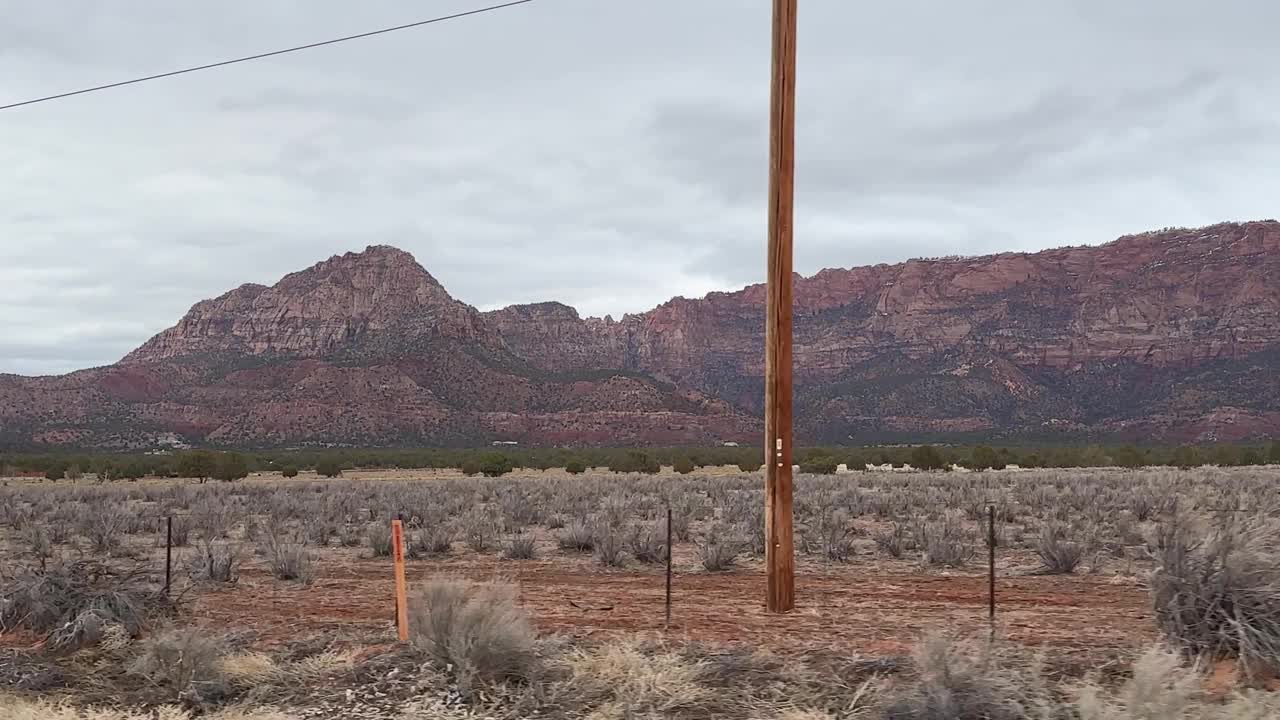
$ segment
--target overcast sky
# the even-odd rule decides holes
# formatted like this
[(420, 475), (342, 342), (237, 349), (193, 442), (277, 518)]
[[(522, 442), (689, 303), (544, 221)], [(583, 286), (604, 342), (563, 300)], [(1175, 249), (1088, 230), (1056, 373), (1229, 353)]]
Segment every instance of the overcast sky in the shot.
[[(180, 317), (193, 303), (247, 282), (268, 283), (334, 254), (385, 242), (408, 250), (458, 298), (484, 309), (556, 298), (595, 316), (645, 310), (675, 295), (693, 296), (763, 280), (770, 10), (769, 0), (538, 0), (530, 5), (367, 40), (0, 113), (0, 372), (55, 373), (112, 362)], [(801, 273), (917, 257), (1102, 243), (1128, 231), (1280, 216), (1280, 50), (1278, 2), (895, 1), (801, 0), (796, 263)], [(164, 0), (0, 0), (0, 104), (478, 7), (490, 0), (227, 0), (201, 3)]]

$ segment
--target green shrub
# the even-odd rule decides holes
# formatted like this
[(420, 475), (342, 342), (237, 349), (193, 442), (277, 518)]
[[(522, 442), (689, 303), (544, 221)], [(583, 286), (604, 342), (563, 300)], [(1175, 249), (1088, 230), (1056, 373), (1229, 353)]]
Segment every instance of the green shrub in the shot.
[(758, 472), (763, 466), (763, 462), (758, 459), (740, 459), (737, 464), (739, 470), (745, 473), (751, 473)]
[(630, 450), (621, 458), (612, 462), (609, 468), (616, 472), (630, 473), (657, 474), (661, 469), (660, 463), (646, 452), (637, 450)]
[(911, 453), (910, 459), (910, 463), (913, 468), (926, 471), (935, 470), (939, 470), (947, 467), (947, 463), (938, 450), (932, 446), (925, 445), (914, 448)]
[(249, 467), (246, 458), (238, 453), (224, 453), (218, 457), (212, 477), (220, 481), (229, 482), (245, 478), (249, 473)]
[(565, 468), (568, 473), (576, 475), (585, 472), (586, 468), (586, 464), (579, 458), (575, 457), (568, 460), (565, 465)]
[(299, 476), (299, 471), (297, 467), (292, 465), (286, 465), (281, 468), (281, 475), (285, 478), (293, 478)]
[(318, 474), (324, 477), (332, 478), (341, 476), (343, 471), (342, 463), (335, 459), (323, 459), (316, 463), (315, 469)]
[(979, 445), (972, 450), (970, 461), (965, 465), (971, 469), (980, 470), (992, 469), (997, 470), (1004, 469), (1007, 464), (995, 449), (989, 446)]
[(676, 473), (683, 474), (693, 473), (696, 468), (694, 463), (689, 457), (676, 457), (673, 462), (673, 469)]
[(481, 458), (478, 463), (478, 467), (480, 472), (487, 477), (500, 477), (509, 473), (513, 470), (513, 461), (506, 456), (500, 453), (488, 453)]
[(808, 474), (830, 475), (836, 473), (838, 464), (834, 457), (823, 455), (819, 455), (808, 458), (800, 464), (800, 471)]

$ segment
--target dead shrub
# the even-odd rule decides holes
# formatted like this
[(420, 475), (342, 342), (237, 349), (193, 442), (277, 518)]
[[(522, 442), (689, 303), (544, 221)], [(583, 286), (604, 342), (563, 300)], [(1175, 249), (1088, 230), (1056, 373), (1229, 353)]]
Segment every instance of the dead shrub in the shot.
[(475, 682), (527, 681), (534, 676), (539, 667), (535, 650), (535, 635), (527, 616), (515, 603), (515, 588), (509, 585), (494, 583), (479, 584), (463, 579), (437, 578), (412, 597), (409, 608), (412, 645), (428, 654), (438, 670), (452, 673), (465, 692)]
[(29, 572), (7, 581), (5, 589), (0, 595), (0, 633), (22, 628), (47, 634), (47, 648), (57, 651), (67, 651), (96, 644), (110, 626), (119, 626), (128, 637), (137, 637), (148, 619), (172, 611), (172, 602), (148, 584), (142, 570), (123, 572), (93, 561), (82, 561), (37, 572)]
[(161, 527), (170, 538), (174, 547), (185, 547), (189, 545), (192, 528), (192, 523), (189, 517), (183, 516), (178, 516), (172, 518), (172, 530), (169, 534), (167, 524)]
[(102, 507), (92, 508), (85, 508), (80, 521), (80, 532), (90, 543), (92, 549), (95, 553), (108, 554), (119, 545), (121, 536), (125, 531), (130, 516), (122, 506), (107, 505)]

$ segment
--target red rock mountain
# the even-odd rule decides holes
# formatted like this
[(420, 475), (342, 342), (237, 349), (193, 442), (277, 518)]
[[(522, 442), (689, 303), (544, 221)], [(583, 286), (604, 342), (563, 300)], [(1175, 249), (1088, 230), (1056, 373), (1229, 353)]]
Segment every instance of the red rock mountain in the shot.
[[(763, 285), (695, 300), (680, 298), (621, 321), (586, 319), (558, 302), (516, 306), (484, 314), (456, 300), (408, 254), (390, 247), (370, 247), (289, 275), (271, 288), (250, 284), (194, 306), (186, 317), (112, 366), (48, 378), (0, 377), (0, 444), (146, 447), (178, 438), (198, 444), (260, 446), (324, 443), (365, 445), (477, 443), (499, 438), (534, 444), (620, 444), (756, 441), (762, 391)], [(795, 278), (796, 424), (804, 442), (835, 442), (957, 438), (1126, 438), (1171, 441), (1280, 437), (1280, 223), (1268, 221), (1146, 233), (1102, 245), (980, 257), (921, 260)]]

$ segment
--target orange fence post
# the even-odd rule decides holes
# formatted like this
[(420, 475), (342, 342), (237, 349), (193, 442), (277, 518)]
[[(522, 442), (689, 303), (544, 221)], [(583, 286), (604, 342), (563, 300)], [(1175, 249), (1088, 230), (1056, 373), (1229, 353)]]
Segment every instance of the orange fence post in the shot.
[(392, 523), (393, 556), (395, 577), (396, 611), (398, 634), (400, 642), (408, 642), (407, 587), (405, 568), (404, 535), (402, 521), (396, 518)]

